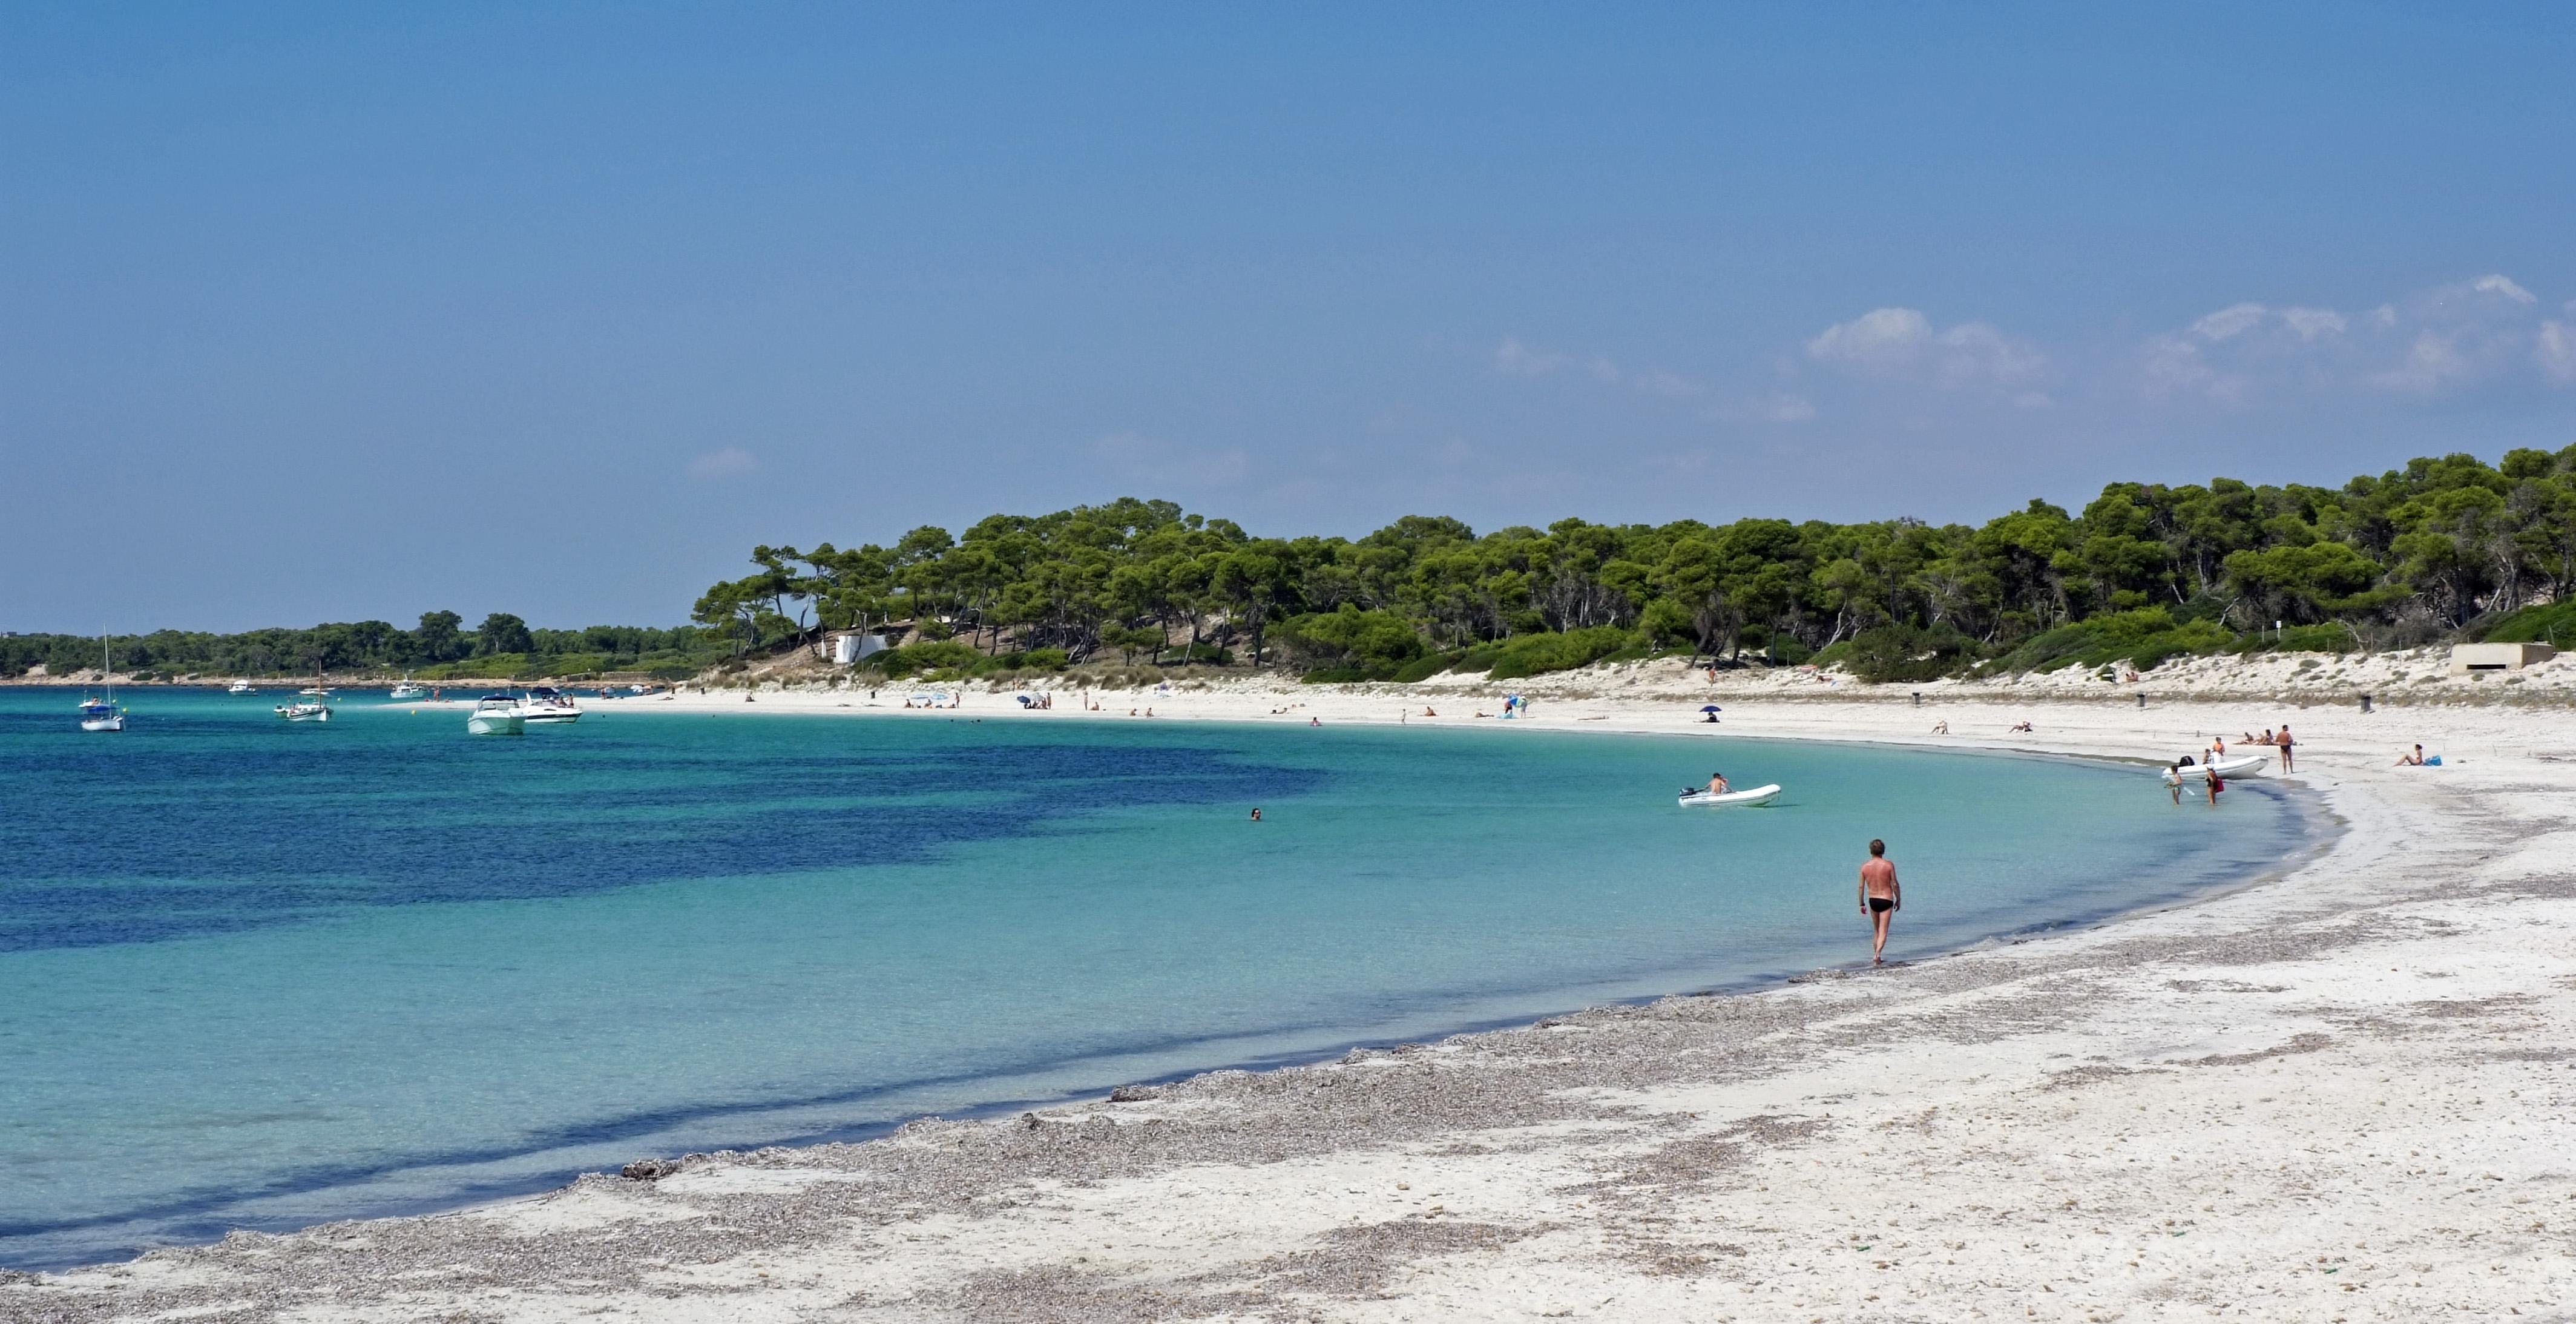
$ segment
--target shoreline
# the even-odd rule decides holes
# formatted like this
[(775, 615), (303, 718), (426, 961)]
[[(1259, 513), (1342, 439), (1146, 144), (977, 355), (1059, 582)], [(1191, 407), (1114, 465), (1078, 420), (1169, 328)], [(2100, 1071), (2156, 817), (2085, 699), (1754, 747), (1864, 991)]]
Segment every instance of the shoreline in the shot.
[[(1222, 1070), (1149, 1086), (1131, 1103), (1070, 1103), (1031, 1113), (1036, 1122), (918, 1121), (863, 1144), (697, 1157), (658, 1182), (589, 1176), (554, 1193), (433, 1216), (324, 1226), (284, 1236), (237, 1237), (215, 1246), (156, 1252), (124, 1265), (82, 1271), (0, 1289), (0, 1306), (21, 1292), (83, 1312), (63, 1318), (106, 1318), (148, 1300), (163, 1303), (214, 1300), (259, 1283), (285, 1284), (263, 1266), (282, 1257), (288, 1260), (338, 1260), (331, 1247), (350, 1236), (398, 1235), (404, 1243), (444, 1254), (479, 1252), (522, 1236), (541, 1240), (553, 1235), (536, 1229), (561, 1219), (569, 1206), (594, 1228), (626, 1228), (608, 1241), (633, 1243), (623, 1249), (603, 1248), (598, 1253), (623, 1264), (648, 1248), (659, 1256), (645, 1275), (684, 1284), (692, 1298), (717, 1284), (705, 1281), (709, 1273), (724, 1281), (708, 1302), (747, 1307), (758, 1300), (813, 1305), (826, 1295), (839, 1301), (855, 1290), (875, 1304), (852, 1305), (850, 1316), (1008, 1318), (1046, 1308), (1051, 1317), (1113, 1317), (1101, 1293), (1159, 1290), (1178, 1303), (1238, 1298), (1248, 1291), (1313, 1308), (1333, 1318), (1377, 1318), (1376, 1296), (1281, 1285), (1283, 1257), (1308, 1257), (1295, 1263), (1372, 1263), (1375, 1288), (1401, 1286), (1397, 1299), (1429, 1307), (1443, 1285), (1478, 1280), (1477, 1301), (1495, 1303), (1487, 1314), (1508, 1317), (1545, 1314), (1577, 1296), (1570, 1284), (1610, 1285), (1645, 1294), (1634, 1303), (1642, 1317), (1678, 1317), (1725, 1303), (1749, 1318), (1787, 1318), (1781, 1311), (1829, 1308), (1822, 1287), (1792, 1303), (1763, 1301), (1758, 1284), (1789, 1271), (1772, 1262), (1788, 1250), (1757, 1251), (1741, 1238), (1721, 1243), (1735, 1250), (1724, 1254), (1703, 1254), (1685, 1270), (1640, 1272), (1632, 1256), (1578, 1254), (1564, 1246), (1533, 1260), (1530, 1249), (1572, 1237), (1597, 1243), (1632, 1241), (1653, 1229), (1630, 1207), (1623, 1215), (1612, 1201), (1582, 1218), (1565, 1208), (1553, 1189), (1522, 1189), (1520, 1200), (1483, 1200), (1475, 1236), (1454, 1236), (1446, 1207), (1426, 1218), (1418, 1207), (1360, 1240), (1340, 1236), (1341, 1223), (1307, 1206), (1340, 1208), (1344, 1204), (1381, 1212), (1392, 1197), (1374, 1179), (1353, 1187), (1371, 1198), (1353, 1201), (1323, 1189), (1279, 1189), (1287, 1171), (1320, 1165), (1434, 1174), (1429, 1186), (1511, 1185), (1504, 1174), (1464, 1153), (1442, 1160), (1438, 1151), (1482, 1145), (1496, 1133), (1535, 1146), (1533, 1164), (1566, 1177), (1596, 1150), (1620, 1146), (1582, 1136), (1618, 1132), (1633, 1147), (1659, 1136), (1696, 1135), (1693, 1143), (1726, 1149), (1736, 1161), (1715, 1165), (1682, 1184), (1726, 1186), (1734, 1167), (1775, 1167), (1783, 1155), (1809, 1152), (1796, 1134), (1769, 1135), (1784, 1124), (1764, 1119), (1783, 1101), (1776, 1097), (1792, 1081), (1820, 1069), (1803, 1059), (1773, 1061), (1762, 1071), (1677, 1072), (1646, 1068), (1621, 1051), (1571, 1053), (1572, 1066), (1533, 1064), (1527, 1051), (1532, 1038), (1564, 1040), (1564, 1030), (1598, 1037), (1602, 1047), (1624, 1038), (1668, 1036), (1675, 1028), (1740, 1020), (1800, 1021), (1807, 1013), (1832, 1013), (1840, 994), (1858, 988), (1935, 1004), (1991, 977), (2036, 965), (2046, 976), (2080, 983), (2118, 982), (2121, 973), (2100, 960), (2105, 950), (2170, 945), (2174, 930), (2219, 930), (2211, 940), (2263, 947), (2277, 922), (2301, 917), (2301, 897), (2314, 890), (2291, 886), (2297, 879), (2332, 874), (2371, 877), (2369, 893), (2336, 913), (2367, 917), (2393, 908), (2442, 903), (2427, 881), (2458, 881), (2451, 857), (2462, 853), (2461, 826), (2483, 816), (2463, 805), (2442, 804), (2433, 809), (2394, 791), (2394, 777), (2373, 766), (2381, 760), (2340, 729), (2320, 736), (2304, 731), (2302, 778), (2314, 786), (2316, 812), (2331, 814), (2344, 825), (2269, 878), (2211, 895), (2126, 911), (2077, 929), (2053, 929), (2022, 940), (1985, 943), (1881, 972), (1852, 973), (1843, 968), (1794, 977), (1788, 984), (1714, 996), (1677, 995), (1623, 1006), (1598, 1007), (1536, 1024), (1454, 1036), (1433, 1047), (1374, 1052), (1360, 1049), (1336, 1061), (1250, 1073)], [(973, 1198), (931, 1199), (927, 1192), (912, 1193), (926, 1203), (899, 1217), (856, 1216), (841, 1232), (820, 1238), (803, 1234), (747, 1245), (719, 1237), (672, 1257), (667, 1238), (645, 1235), (651, 1229), (731, 1219), (763, 1204), (797, 1202), (796, 1191), (905, 1190), (903, 1172), (922, 1163), (923, 1148), (972, 1151), (989, 1159), (1019, 1154), (1021, 1163), (970, 1165), (971, 1171), (949, 1173), (950, 1197), (967, 1190)], [(2116, 757), (2152, 759), (2155, 741), (2171, 741), (2163, 730), (2150, 733), (2130, 710), (2025, 698), (2034, 711), (2047, 714), (2040, 737), (2028, 743), (1975, 736), (1946, 744), (1905, 738), (1882, 721), (1875, 730), (1828, 735), (1813, 729), (1819, 717), (1839, 714), (1850, 724), (1863, 710), (1884, 710), (1885, 704), (1797, 705), (1795, 711), (1730, 713), (1728, 724), (1709, 733), (1975, 748), (2050, 756), (2078, 752), (2101, 756), (2105, 745), (2121, 751)], [(1469, 1094), (1509, 1096), (1510, 1107), (1447, 1119), (1426, 1135), (1365, 1109), (1369, 1124), (1315, 1127), (1325, 1117), (1303, 1116), (1304, 1126), (1261, 1127), (1264, 1107), (1279, 1096), (1310, 1096), (1359, 1084), (1371, 1065), (1420, 1063), (1428, 1076), (1492, 1076)], [(1107, 1233), (1113, 1245), (1128, 1239), (1084, 1212), (1098, 1213), (1095, 1189), (1159, 1190), (1189, 1173), (1189, 1180), (1211, 1189), (1239, 1186), (1244, 1199), (1226, 1207), (1201, 1207), (1206, 1217), (1180, 1220), (1152, 1214), (1167, 1239), (1193, 1248), (1186, 1254), (1127, 1248), (1114, 1272), (1069, 1248), (1064, 1222)], [(1020, 1153), (1031, 1137), (1059, 1132), (1121, 1141), (1119, 1171), (1093, 1173), (1069, 1186), (1028, 1169)], [(1996, 1061), (1997, 1073), (2019, 1077), (2023, 1084), (2049, 1079), (2048, 1055), (2009, 1050), (2017, 1042), (2023, 1050), (2028, 1038), (2084, 1037), (2084, 1018), (2066, 1005), (2027, 1015), (2021, 1037), (1995, 1049), (2004, 1039), (1970, 1044)], [(2439, 770), (2397, 770), (2446, 775), (2451, 781), (2480, 782), (2504, 768), (2511, 776), (2541, 775), (2543, 797), (2563, 807), (2576, 779), (2545, 757), (2481, 753)], [(2303, 1032), (2265, 1038), (2221, 1025), (2213, 1051), (2185, 1061), (2207, 1060), (2210, 1070), (2258, 1067), (2286, 1051), (2294, 1055), (2323, 1054), (2325, 1047), (2299, 1047)], [(563, 1272), (443, 1288), (452, 1306), (507, 1300), (533, 1308), (574, 1290)], [(2548, 723), (2549, 731), (2475, 731), (2479, 718), (2504, 715), (2473, 709), (2453, 716), (2460, 738), (2576, 746), (2576, 723)], [(611, 1294), (612, 1315), (620, 1318), (693, 1318), (677, 1302), (642, 1289)], [(319, 1318), (354, 1317), (333, 1310), (362, 1313), (359, 1285), (300, 1289), (305, 1306), (323, 1311)], [(1904, 1042), (1853, 1029), (1834, 1038), (1841, 1054), (1907, 1057)], [(2116, 1054), (2070, 1055), (2107, 1060), (2098, 1084), (2165, 1075), (2177, 1069), (2159, 1062), (2126, 1064)], [(2009, 1281), (2034, 1292), (2027, 1267), (2013, 1264), (2017, 1256), (1991, 1254), (1980, 1262), (1980, 1283)], [(1572, 727), (1596, 701), (1543, 701), (1533, 728)], [(1632, 1096), (1609, 1112), (1527, 1088), (1534, 1083), (1595, 1095), (1603, 1089)], [(2000, 1305), (1999, 1288), (1928, 1288), (1923, 1300)], [(1641, 710), (1633, 703), (1615, 705), (1629, 709), (1619, 727), (1677, 734), (1662, 709)], [(965, 1268), (965, 1246), (1019, 1266), (1007, 1282)], [(1868, 1205), (1868, 1184), (1813, 1178), (1836, 1201)], [(1336, 721), (1366, 720), (1349, 708), (1364, 695), (1300, 710), (1293, 720), (1320, 712)], [(2504, 991), (2505, 1001), (2480, 1015), (2527, 1016), (2537, 994)], [(729, 1276), (726, 1267), (758, 1263), (795, 1267), (775, 1287), (750, 1270)], [(2082, 1130), (2035, 1123), (2041, 1136), (2078, 1148), (2088, 1143)], [(2159, 1313), (2163, 1306), (2181, 1307), (2189, 1295), (2130, 1299), (2128, 1307)], [(1684, 1110), (1689, 1120), (1653, 1099), (1676, 1091), (1708, 1106)], [(2552, 1197), (2573, 1196), (2564, 1174), (2532, 1173), (2525, 1180), (2552, 1185)], [(2480, 1289), (2516, 1283), (2531, 1288), (2537, 1262), (2528, 1273), (2478, 1280)], [(2531, 1070), (2565, 1074), (2566, 1053), (2531, 1059)], [(1122, 1140), (1162, 1126), (1178, 1128), (1158, 1146)], [(1061, 1217), (1034, 1229), (1018, 1208), (1051, 1208)], [(2312, 1149), (2335, 1133), (2313, 1119), (2303, 1130)], [(2081, 1218), (2033, 1215), (2053, 1236)], [(2334, 721), (2303, 714), (2301, 725), (2359, 726), (2349, 711)], [(945, 1255), (905, 1249), (916, 1238), (951, 1247)], [(2169, 731), (2176, 718), (2216, 716), (2146, 710)], [(1932, 1190), (1896, 1177), (1896, 1188), (1927, 1198)], [(1315, 1217), (1266, 1216), (1263, 1211), (1284, 1205)], [(1696, 1124), (1732, 1110), (1737, 1122), (1713, 1127)], [(1809, 1117), (1799, 1123), (1848, 1130), (1848, 1123)], [(2541, 898), (2565, 912), (2568, 888)], [(1532, 1135), (1533, 1112), (1559, 1115)], [(1726, 1202), (1704, 1203), (1706, 1217), (1724, 1218)], [(2388, 879), (2388, 865), (2405, 860), (2416, 868)], [(1707, 1293), (1755, 1284), (1733, 1300)], [(1813, 1160), (1839, 1177), (1849, 1164)], [(2404, 1060), (2378, 1060), (2377, 1068), (2404, 1071)], [(2544, 1054), (2554, 1044), (2513, 1037)], [(1979, 1172), (1969, 1185), (1992, 1184), (1995, 1174)], [(2109, 1026), (2112, 1039), (2138, 1026)], [(159, 1280), (158, 1285), (118, 1281), (120, 1277)], [(2395, 819), (2417, 829), (2412, 834), (2392, 828)], [(2320, 950), (2336, 950), (2331, 939), (2315, 939)], [(1534, 1072), (1549, 1080), (1509, 1082)], [(2189, 1037), (2184, 1028), (2166, 1025), (2163, 1032)], [(2243, 961), (2224, 962), (2219, 968), (2241, 970)], [(1567, 1291), (1531, 1286), (1556, 1281)], [(2212, 979), (2168, 981), (2210, 986)], [(2107, 724), (2102, 719), (2125, 714), (2125, 723)], [(2564, 1120), (2558, 1123), (2561, 1148), (2567, 1136)], [(1032, 1236), (1039, 1254), (1019, 1244)], [(2446, 795), (2438, 781), (2426, 793)], [(685, 712), (696, 703), (660, 709)], [(1298, 698), (1312, 702), (1314, 686)], [(1838, 1308), (1857, 1308), (1856, 1296)], [(2074, 728), (2073, 736), (2058, 735), (2060, 728)], [(2199, 1025), (2203, 1039), (2214, 1033)]]

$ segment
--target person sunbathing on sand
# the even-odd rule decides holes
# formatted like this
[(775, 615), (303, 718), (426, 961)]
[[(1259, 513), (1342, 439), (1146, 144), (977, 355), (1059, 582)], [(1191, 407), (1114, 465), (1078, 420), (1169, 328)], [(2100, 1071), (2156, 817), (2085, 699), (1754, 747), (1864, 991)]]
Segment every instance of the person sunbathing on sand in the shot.
[(1424, 709), (1424, 715), (1427, 717), (1437, 717), (1436, 713), (1431, 707), (1427, 706)]
[(1859, 894), (1860, 912), (1873, 926), (1873, 965), (1883, 964), (1883, 949), (1889, 934), (1893, 913), (1901, 907), (1901, 894), (1895, 867), (1885, 856), (1885, 842), (1874, 838), (1869, 844), (1870, 857), (1859, 869)]
[(2423, 747), (2420, 743), (2413, 746), (2411, 754), (2402, 755), (2395, 766), (2425, 766), (2426, 761)]
[(2027, 719), (2009, 726), (2008, 731), (2016, 733), (2031, 733), (2033, 729), (2032, 725)]
[(1936, 722), (1932, 729), (1935, 734), (1948, 734), (1948, 725), (1945, 719)]

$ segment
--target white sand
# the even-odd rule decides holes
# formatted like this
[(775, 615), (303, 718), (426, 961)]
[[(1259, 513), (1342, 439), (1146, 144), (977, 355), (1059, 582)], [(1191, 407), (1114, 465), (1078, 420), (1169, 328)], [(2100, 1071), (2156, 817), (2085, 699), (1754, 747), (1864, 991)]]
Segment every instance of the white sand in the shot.
[[(2308, 684), (2309, 707), (2173, 697), (2280, 691), (2287, 665), (2141, 687), (2075, 679), (1890, 691), (1777, 677), (1716, 686), (1657, 667), (1525, 683), (1539, 704), (1527, 726), (1463, 715), (1496, 703), (1457, 685), (1422, 718), (1422, 692), (1257, 688), (1107, 696), (1110, 713), (1022, 712), (1005, 697), (972, 692), (957, 713), (873, 712), (922, 720), (1154, 720), (1395, 721), (1440, 725), (1885, 740), (2161, 759), (2286, 718), (2301, 735), (2301, 780), (2350, 826), (2326, 854), (2263, 886), (2083, 932), (1737, 997), (1676, 999), (1264, 1076), (1229, 1073), (1023, 1121), (921, 1124), (869, 1145), (707, 1157), (656, 1183), (595, 1176), (555, 1194), (437, 1218), (346, 1224), (0, 1286), (0, 1317), (372, 1320), (1455, 1319), (1775, 1320), (2576, 1318), (2576, 957), (2576, 883), (2563, 865), (2576, 798), (2576, 728), (2553, 666), (2521, 685), (2420, 682), (2412, 706), (2361, 716), (2344, 680)], [(592, 721), (743, 704), (739, 695), (592, 704)], [(755, 711), (866, 714), (865, 697), (771, 693)], [(2397, 749), (2419, 738), (2448, 759), (2440, 769), (2390, 768)], [(1710, 692), (1728, 708), (1723, 728), (1690, 724)]]

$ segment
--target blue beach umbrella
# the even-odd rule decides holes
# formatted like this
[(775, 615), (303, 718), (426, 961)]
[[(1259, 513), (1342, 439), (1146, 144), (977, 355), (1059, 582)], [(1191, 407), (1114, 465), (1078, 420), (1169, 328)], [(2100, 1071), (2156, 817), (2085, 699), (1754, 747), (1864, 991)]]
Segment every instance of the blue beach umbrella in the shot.
[(1704, 705), (1699, 711), (1706, 713), (1712, 713), (1721, 712), (1722, 708), (1717, 705), (1712, 704), (1708, 705)]

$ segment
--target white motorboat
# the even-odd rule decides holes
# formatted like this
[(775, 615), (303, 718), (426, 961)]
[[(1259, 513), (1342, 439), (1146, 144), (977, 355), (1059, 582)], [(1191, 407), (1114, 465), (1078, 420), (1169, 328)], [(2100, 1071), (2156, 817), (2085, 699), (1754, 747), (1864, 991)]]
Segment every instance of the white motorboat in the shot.
[(327, 688), (318, 685), (313, 687), (307, 687), (297, 691), (300, 696), (316, 698), (325, 698), (332, 692)]
[(1764, 786), (1713, 794), (1704, 788), (1686, 789), (1680, 793), (1678, 804), (1687, 807), (1725, 807), (1766, 805), (1784, 790), (1780, 784), (1769, 784)]
[(581, 710), (570, 695), (548, 686), (534, 686), (528, 688), (522, 701), (524, 720), (530, 724), (568, 724), (578, 720)]
[(389, 697), (395, 701), (406, 701), (424, 698), (429, 694), (429, 689), (405, 677), (392, 690)]
[(256, 694), (256, 687), (246, 679), (236, 679), (227, 688), (226, 693), (233, 695)]
[(2202, 779), (2213, 770), (2223, 779), (2267, 775), (2272, 765), (2271, 756), (2260, 754), (2227, 755), (2203, 763), (2164, 769), (2161, 775), (2169, 784), (2183, 779)]
[(328, 722), (334, 711), (326, 701), (319, 699), (299, 699), (292, 702), (274, 705), (273, 710), (278, 717), (290, 721), (311, 721)]
[(519, 735), (524, 733), (526, 715), (517, 698), (506, 694), (486, 695), (478, 702), (468, 717), (467, 732), (473, 735)]
[(81, 707), (80, 729), (86, 732), (118, 732), (123, 730), (125, 714), (114, 702), (112, 670), (110, 666), (107, 637), (102, 635), (102, 670), (105, 688), (105, 698), (85, 697)]

